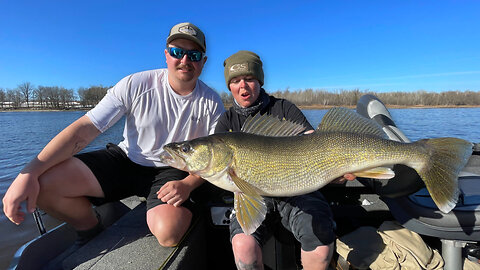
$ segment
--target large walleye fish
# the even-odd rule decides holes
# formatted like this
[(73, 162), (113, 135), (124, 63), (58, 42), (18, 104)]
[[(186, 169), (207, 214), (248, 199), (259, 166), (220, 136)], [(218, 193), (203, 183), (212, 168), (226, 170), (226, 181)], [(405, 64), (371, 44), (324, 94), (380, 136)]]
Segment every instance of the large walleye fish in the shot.
[(432, 198), (440, 210), (446, 213), (455, 207), (459, 193), (457, 178), (460, 171), (465, 165), (472, 152), (473, 143), (457, 138), (448, 138), (426, 139), (411, 143), (404, 143), (388, 140), (380, 126), (372, 120), (365, 118), (346, 108), (334, 108), (329, 110), (314, 133), (300, 136), (293, 136), (302, 131), (304, 127), (288, 121), (282, 121), (272, 116), (260, 115), (248, 119), (240, 132), (217, 134), (188, 141), (167, 144), (164, 148), (168, 154), (162, 155), (162, 161), (166, 164), (202, 177), (218, 187), (234, 192), (234, 208), (238, 220), (245, 234), (252, 234), (266, 217), (266, 207), (262, 196), (292, 196), (310, 193), (347, 173), (353, 173), (357, 176), (384, 179), (392, 178), (395, 174), (388, 166), (395, 164), (403, 164), (416, 170), (424, 182)]

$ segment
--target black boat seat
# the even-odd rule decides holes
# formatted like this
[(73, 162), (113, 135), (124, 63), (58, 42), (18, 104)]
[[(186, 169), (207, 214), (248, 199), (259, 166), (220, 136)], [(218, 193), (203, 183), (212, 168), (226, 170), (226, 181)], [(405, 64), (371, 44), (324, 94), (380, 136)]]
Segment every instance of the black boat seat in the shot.
[(454, 209), (448, 213), (443, 213), (436, 207), (427, 190), (423, 189), (411, 195), (397, 198), (382, 198), (386, 203), (395, 219), (406, 228), (420, 234), (440, 238), (442, 245), (442, 256), (445, 262), (445, 270), (462, 269), (463, 260), (462, 255), (462, 249), (469, 243), (475, 243), (480, 241), (480, 176), (467, 176), (459, 178), (459, 185), (461, 192), (459, 201)]
[[(406, 228), (420, 234), (440, 238), (442, 245), (442, 256), (445, 262), (445, 270), (463, 269), (462, 249), (468, 243), (480, 241), (480, 158), (477, 144), (475, 144), (473, 154), (466, 167), (472, 167), (473, 171), (464, 169), (458, 180), (461, 193), (456, 207), (450, 213), (442, 213), (435, 205), (425, 187), (410, 195), (404, 196), (381, 196), (389, 208), (394, 218)], [(373, 120), (380, 124), (390, 139), (405, 142), (409, 142), (408, 138), (397, 128), (386, 107), (378, 98), (372, 95), (363, 95), (357, 105), (357, 113)], [(417, 182), (412, 177), (407, 177), (410, 183)]]
[(395, 218), (404, 226), (420, 234), (446, 239), (470, 241), (480, 241), (480, 176), (472, 176), (459, 177), (459, 183), (461, 194), (456, 207), (450, 213), (442, 213), (436, 206), (425, 188), (411, 195), (397, 198), (381, 198), (386, 202)]

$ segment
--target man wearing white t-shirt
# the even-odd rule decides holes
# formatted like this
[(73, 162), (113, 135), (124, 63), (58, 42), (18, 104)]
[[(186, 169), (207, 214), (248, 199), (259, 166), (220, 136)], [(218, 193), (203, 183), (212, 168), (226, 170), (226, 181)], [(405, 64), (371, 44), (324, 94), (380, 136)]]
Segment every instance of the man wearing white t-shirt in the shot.
[[(3, 200), (5, 214), (15, 225), (23, 222), (25, 215), (19, 208), (21, 202), (27, 200), (27, 210), (32, 213), (37, 205), (49, 214), (70, 224), (78, 231), (77, 245), (84, 244), (104, 228), (91, 206), (135, 195), (147, 197), (147, 224), (162, 246), (176, 246), (187, 230), (192, 219), (194, 204), (188, 199), (201, 189), (194, 190), (205, 181), (201, 178), (167, 166), (158, 160), (164, 145), (171, 142), (188, 140), (213, 133), (216, 123), (224, 108), (219, 95), (198, 79), (207, 59), (204, 33), (192, 23), (179, 23), (170, 30), (165, 51), (167, 69), (150, 70), (129, 75), (112, 87), (98, 105), (58, 134), (45, 147), (20, 173), (9, 188)], [(123, 116), (125, 116), (124, 140), (117, 145), (108, 144), (106, 149), (87, 153), (77, 154), (101, 133), (117, 122)]]

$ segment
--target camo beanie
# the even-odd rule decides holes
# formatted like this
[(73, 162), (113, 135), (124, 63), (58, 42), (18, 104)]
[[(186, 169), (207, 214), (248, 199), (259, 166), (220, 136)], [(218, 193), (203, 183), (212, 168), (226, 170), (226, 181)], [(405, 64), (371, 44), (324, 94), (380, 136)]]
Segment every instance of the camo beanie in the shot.
[(247, 75), (251, 75), (256, 78), (259, 82), (262, 87), (264, 83), (264, 75), (262, 66), (263, 64), (258, 55), (250, 51), (241, 50), (227, 58), (224, 62), (224, 74), (227, 87), (230, 91), (229, 84), (230, 80), (238, 76)]

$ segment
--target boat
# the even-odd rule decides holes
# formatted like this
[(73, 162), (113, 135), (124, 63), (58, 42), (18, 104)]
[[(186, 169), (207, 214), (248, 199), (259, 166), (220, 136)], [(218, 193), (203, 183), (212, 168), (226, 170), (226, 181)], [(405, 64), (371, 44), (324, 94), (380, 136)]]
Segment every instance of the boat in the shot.
[[(233, 208), (233, 196), (226, 190), (203, 204), (201, 215), (195, 216), (187, 233), (177, 247), (161, 247), (146, 225), (146, 208), (145, 199), (136, 196), (100, 206), (95, 208), (107, 229), (80, 248), (72, 252), (71, 247), (76, 239), (76, 233), (72, 227), (64, 223), (49, 231), (42, 226), (41, 217), (46, 213), (36, 212), (35, 216), (41, 235), (21, 247), (16, 253), (8, 269), (236, 269), (229, 239), (229, 218)], [(372, 226), (378, 228), (384, 221), (395, 220), (406, 228), (425, 237), (425, 241), (434, 248), (441, 250), (446, 270), (461, 269), (465, 258), (479, 261), (480, 248), (477, 244), (480, 240), (480, 147), (476, 144), (473, 154), (459, 178), (460, 187), (462, 194), (460, 202), (452, 212), (445, 214), (439, 211), (433, 203), (417, 175), (406, 168), (395, 169), (407, 171), (401, 174), (401, 181), (389, 181), (358, 178), (344, 183), (332, 183), (322, 188), (322, 192), (330, 203), (337, 226), (336, 235), (342, 236), (362, 226)], [(279, 226), (274, 235), (265, 245), (262, 250), (265, 269), (301, 269), (300, 258), (300, 248), (292, 234)], [(384, 104), (374, 96), (366, 95), (361, 97), (356, 109), (359, 114), (377, 121), (392, 140), (408, 141), (407, 137), (398, 129)], [(332, 269), (346, 262), (337, 253), (332, 261)]]

